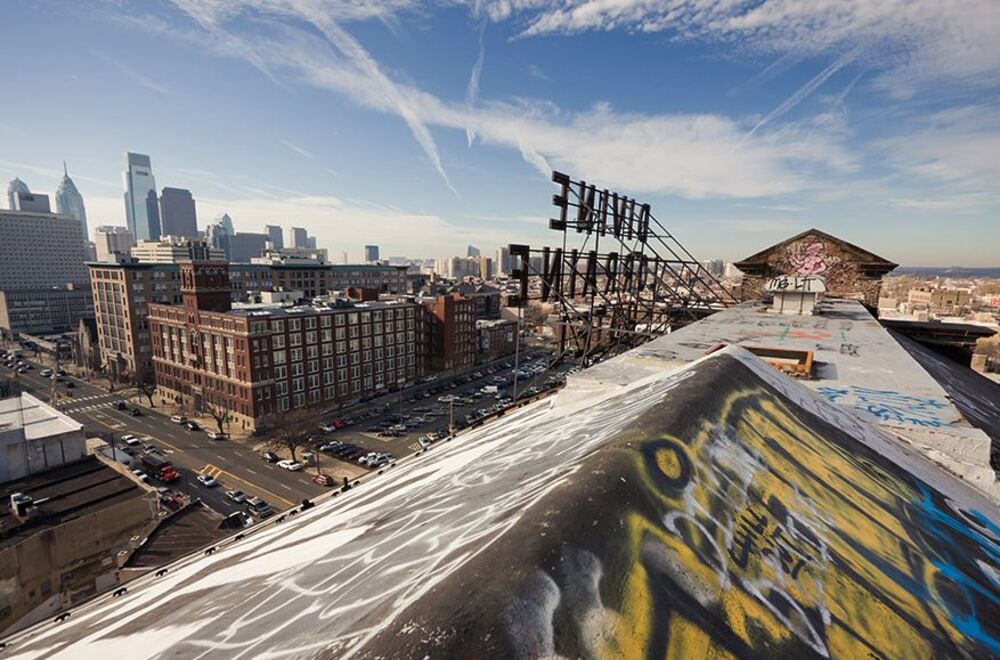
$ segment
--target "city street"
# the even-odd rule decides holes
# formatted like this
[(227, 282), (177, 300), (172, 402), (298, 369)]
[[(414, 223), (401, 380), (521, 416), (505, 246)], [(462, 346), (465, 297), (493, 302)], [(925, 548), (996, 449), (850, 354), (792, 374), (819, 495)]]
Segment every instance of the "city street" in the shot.
[[(212, 441), (205, 430), (191, 431), (170, 420), (171, 410), (149, 410), (146, 398), (128, 391), (109, 393), (103, 388), (68, 375), (72, 388), (40, 375), (41, 370), (55, 366), (32, 357), (33, 369), (22, 375), (0, 365), (5, 378), (16, 379), (23, 390), (54, 404), (56, 408), (84, 424), (89, 437), (99, 436), (115, 446), (114, 458), (122, 458), (120, 437), (133, 433), (144, 443), (153, 444), (159, 454), (171, 461), (183, 478), (169, 487), (201, 501), (225, 515), (243, 508), (225, 497), (226, 490), (235, 489), (265, 499), (278, 511), (323, 492), (325, 488), (312, 482), (317, 467), (311, 466), (293, 473), (261, 459), (255, 441)], [(387, 394), (317, 419), (317, 439), (349, 443), (373, 452), (387, 452), (398, 458), (420, 450), (419, 438), (430, 432), (446, 435), (452, 418), (457, 430), (468, 425), (467, 415), (496, 403), (495, 395), (475, 394), (486, 385), (497, 385), (500, 393), (513, 394), (513, 355), (463, 375), (445, 379), (436, 377), (396, 393)], [(518, 379), (518, 390), (522, 395), (551, 377), (561, 377), (573, 366), (567, 362), (550, 370)], [(341, 474), (355, 474), (359, 467), (317, 452), (321, 469), (339, 480)], [(370, 428), (390, 425), (400, 418), (410, 420), (418, 417), (424, 421), (395, 437), (381, 437)], [(548, 352), (527, 351), (519, 365), (523, 368), (545, 364)], [(351, 420), (353, 425), (325, 435), (318, 426), (339, 417)], [(217, 478), (219, 485), (208, 489), (196, 480), (203, 473)], [(439, 402), (441, 396), (461, 397), (465, 401)], [(119, 400), (128, 403), (125, 411), (115, 408)], [(138, 406), (142, 415), (133, 417), (129, 411)]]

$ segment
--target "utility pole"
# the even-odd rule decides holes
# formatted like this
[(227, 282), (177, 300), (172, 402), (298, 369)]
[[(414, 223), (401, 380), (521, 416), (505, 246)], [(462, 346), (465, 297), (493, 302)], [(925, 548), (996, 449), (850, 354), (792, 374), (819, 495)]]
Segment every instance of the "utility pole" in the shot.
[(449, 436), (454, 436), (454, 395), (449, 395), (452, 397), (449, 401)]

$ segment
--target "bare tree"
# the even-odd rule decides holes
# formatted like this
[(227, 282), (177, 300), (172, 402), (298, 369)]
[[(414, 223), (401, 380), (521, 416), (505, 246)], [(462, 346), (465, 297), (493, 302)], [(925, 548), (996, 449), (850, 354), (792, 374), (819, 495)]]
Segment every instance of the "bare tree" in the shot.
[(231, 420), (231, 414), (229, 410), (223, 406), (202, 400), (202, 411), (211, 417), (216, 423), (220, 434), (226, 433), (223, 425)]
[(145, 371), (137, 373), (133, 376), (133, 384), (137, 392), (147, 398), (150, 407), (154, 407), (153, 396), (156, 390), (156, 384), (152, 373)]
[(308, 441), (315, 431), (316, 423), (309, 411), (300, 408), (280, 413), (276, 413), (265, 418), (259, 428), (268, 438), (264, 443), (270, 450), (287, 450), (293, 460), (297, 460), (296, 453), (297, 449), (308, 446)]

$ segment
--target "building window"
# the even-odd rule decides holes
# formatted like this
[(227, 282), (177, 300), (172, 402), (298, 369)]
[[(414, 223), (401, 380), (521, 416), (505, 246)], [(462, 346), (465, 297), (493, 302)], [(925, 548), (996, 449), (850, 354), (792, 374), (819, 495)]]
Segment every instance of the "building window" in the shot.
[(304, 380), (301, 376), (296, 378), (293, 378), (292, 383), (292, 388), (293, 392), (300, 392), (304, 390)]

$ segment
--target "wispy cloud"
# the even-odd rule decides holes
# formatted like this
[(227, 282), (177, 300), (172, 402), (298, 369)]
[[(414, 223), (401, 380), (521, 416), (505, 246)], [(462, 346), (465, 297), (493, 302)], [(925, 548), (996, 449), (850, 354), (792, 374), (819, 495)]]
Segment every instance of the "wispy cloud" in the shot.
[(281, 144), (292, 151), (306, 158), (311, 159), (315, 159), (315, 156), (310, 152), (304, 148), (298, 146), (287, 140), (281, 140)]
[(173, 93), (171, 89), (165, 85), (159, 83), (122, 62), (101, 51), (94, 52), (99, 59), (112, 66), (134, 82), (143, 87), (159, 94), (168, 95)]
[[(470, 111), (476, 104), (479, 92), (479, 84), (485, 57), (484, 38), (486, 23), (484, 22), (479, 32), (478, 47), (479, 45), (478, 55), (471, 72), (466, 91), (466, 105)], [(476, 135), (471, 128), (466, 128), (467, 145), (471, 147)]]

